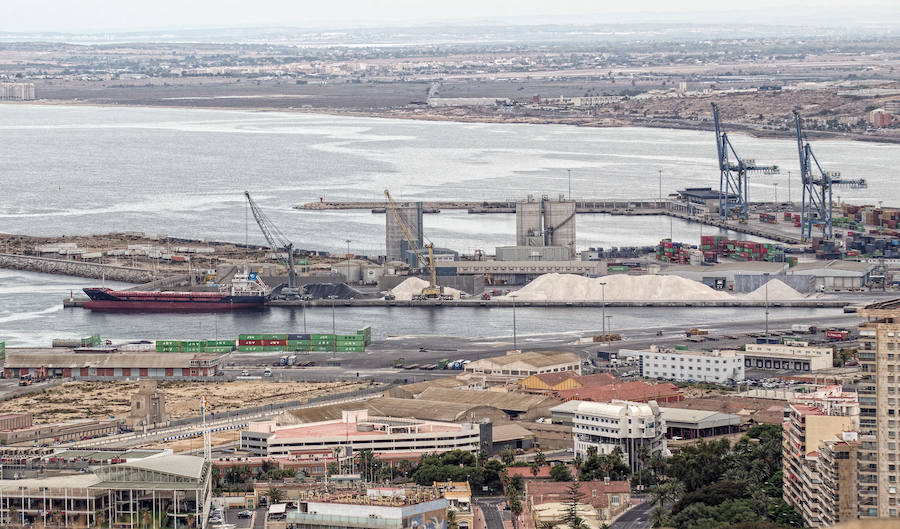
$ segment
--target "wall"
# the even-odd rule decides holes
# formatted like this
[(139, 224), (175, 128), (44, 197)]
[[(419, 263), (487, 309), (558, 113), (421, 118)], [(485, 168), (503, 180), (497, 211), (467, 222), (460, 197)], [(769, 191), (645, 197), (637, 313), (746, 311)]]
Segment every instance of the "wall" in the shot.
[[(814, 291), (816, 284), (816, 277), (809, 275), (779, 275), (775, 276), (769, 275), (768, 279), (778, 279), (799, 292), (804, 293), (810, 293)], [(763, 286), (766, 281), (766, 276), (762, 275), (750, 275), (736, 274), (734, 278), (734, 286), (733, 291), (737, 293), (746, 293), (751, 292)]]
[(12, 269), (55, 274), (101, 279), (134, 283), (146, 283), (157, 278), (153, 271), (76, 261), (27, 256), (0, 254), (0, 268)]
[[(439, 276), (436, 277), (438, 285), (453, 288), (462, 291), (471, 295), (479, 295), (484, 291), (485, 285), (484, 276)], [(378, 279), (378, 289), (382, 291), (390, 290), (412, 276), (384, 275)], [(419, 276), (427, 281), (427, 278)]]

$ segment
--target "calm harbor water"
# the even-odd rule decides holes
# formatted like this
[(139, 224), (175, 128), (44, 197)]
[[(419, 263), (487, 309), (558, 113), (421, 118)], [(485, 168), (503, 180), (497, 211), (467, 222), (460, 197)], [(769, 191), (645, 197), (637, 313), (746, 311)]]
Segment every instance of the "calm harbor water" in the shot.
[[(242, 192), (248, 190), (297, 247), (345, 252), (349, 238), (351, 251), (362, 254), (383, 253), (384, 216), (363, 212), (316, 212), (292, 210), (293, 205), (316, 200), (381, 200), (386, 187), (400, 200), (517, 199), (530, 193), (555, 195), (568, 190), (567, 169), (572, 169), (571, 196), (597, 198), (654, 198), (659, 194), (659, 170), (663, 171), (662, 194), (686, 187), (717, 186), (718, 176), (711, 132), (632, 128), (603, 129), (550, 125), (446, 123), (270, 112), (28, 105), (0, 105), (0, 232), (51, 235), (138, 231), (182, 237), (265, 243), (248, 212)], [(281, 310), (239, 315), (113, 315), (61, 309), (61, 298), (96, 281), (0, 270), (0, 339), (12, 345), (47, 345), (52, 337), (100, 334), (117, 338), (206, 337), (234, 335), (240, 332), (290, 330), (302, 325), (302, 310)], [(372, 324), (377, 334), (457, 334), (461, 328), (475, 338), (507, 333), (509, 315), (499, 309), (433, 310), (337, 308), (344, 330)], [(888, 168), (900, 165), (900, 150), (897, 146), (824, 140), (814, 144), (819, 160), (829, 169), (869, 180), (869, 190), (843, 193), (842, 201), (900, 204), (900, 189), (891, 182)], [(665, 218), (580, 215), (577, 228), (579, 248), (654, 244), (664, 235), (691, 242), (712, 230)], [(425, 216), (426, 235), (436, 244), (467, 252), (514, 244), (515, 219), (510, 215), (472, 215), (451, 212)], [(788, 170), (792, 170), (792, 198), (799, 199), (795, 144), (790, 141), (733, 136), (742, 155), (782, 166), (782, 176), (757, 178), (751, 185), (752, 199), (773, 198), (777, 181), (779, 198), (787, 198)], [(575, 332), (599, 328), (597, 311), (590, 309), (521, 309), (522, 333)], [(745, 309), (665, 311), (664, 319), (674, 325), (760, 318)], [(641, 328), (660, 322), (662, 309), (615, 309), (616, 328)], [(309, 328), (330, 328), (331, 311), (319, 309), (306, 314)]]

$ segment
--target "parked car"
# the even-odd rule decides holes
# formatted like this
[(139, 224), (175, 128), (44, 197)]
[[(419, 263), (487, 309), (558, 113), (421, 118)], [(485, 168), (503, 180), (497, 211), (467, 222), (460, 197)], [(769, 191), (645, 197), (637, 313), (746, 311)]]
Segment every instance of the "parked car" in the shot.
[(252, 517), (253, 513), (253, 511), (249, 510), (241, 510), (243, 511), (239, 511), (238, 516), (240, 518), (248, 518)]

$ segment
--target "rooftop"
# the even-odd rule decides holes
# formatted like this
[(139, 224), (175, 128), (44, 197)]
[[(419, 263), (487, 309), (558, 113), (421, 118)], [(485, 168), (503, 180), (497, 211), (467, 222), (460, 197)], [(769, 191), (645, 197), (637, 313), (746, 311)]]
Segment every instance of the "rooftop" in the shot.
[[(630, 484), (625, 481), (614, 481), (607, 483), (600, 481), (592, 481), (590, 482), (578, 482), (580, 492), (583, 496), (581, 501), (590, 504), (596, 508), (607, 507), (609, 503), (607, 494), (622, 494), (630, 492)], [(557, 482), (543, 480), (539, 481), (533, 480), (526, 483), (526, 494), (534, 504), (565, 502), (569, 495), (568, 489), (572, 482)]]
[(499, 443), (528, 438), (533, 438), (534, 434), (524, 427), (518, 424), (512, 423), (503, 425), (493, 426), (492, 431), (492, 441), (495, 443)]
[(619, 400), (643, 402), (665, 398), (680, 397), (681, 393), (677, 386), (671, 383), (664, 383), (652, 384), (642, 381), (633, 381), (599, 386), (588, 386), (580, 388), (555, 391), (557, 395), (564, 400), (576, 400), (600, 402), (608, 402), (612, 400)]
[(193, 359), (215, 359), (219, 355), (191, 353), (169, 353), (161, 354), (153, 352), (135, 353), (107, 353), (103, 354), (64, 352), (46, 349), (7, 349), (5, 364), (5, 368), (33, 368), (37, 367), (78, 369), (79, 368), (189, 368)]
[(654, 414), (650, 404), (617, 400), (609, 402), (595, 402), (574, 400), (550, 409), (552, 411), (570, 413), (579, 413), (594, 414), (610, 416), (649, 415)]
[(739, 425), (742, 420), (739, 415), (715, 411), (686, 409), (680, 408), (661, 407), (660, 410), (663, 418), (668, 426), (675, 424), (691, 424), (696, 425), (701, 428), (707, 428), (716, 426), (733, 425)]
[(554, 386), (569, 379), (576, 378), (579, 376), (575, 371), (568, 370), (564, 371), (547, 373), (542, 373), (531, 376), (550, 386)]
[(512, 392), (505, 392), (445, 389), (432, 387), (424, 391), (417, 400), (452, 402), (474, 405), (491, 406), (505, 411), (526, 412), (554, 400), (546, 396)]
[(517, 362), (521, 362), (539, 368), (547, 367), (564, 364), (579, 364), (580, 360), (579, 356), (573, 353), (567, 352), (525, 352), (521, 353), (512, 353), (502, 356), (486, 358), (475, 362), (489, 362), (499, 366), (509, 365)]
[(324, 440), (330, 438), (345, 439), (378, 436), (386, 436), (390, 433), (385, 429), (378, 429), (363, 431), (358, 430), (358, 424), (365, 424), (380, 423), (384, 420), (391, 421), (403, 421), (403, 426), (407, 425), (414, 428), (419, 433), (433, 432), (437, 433), (458, 431), (463, 427), (456, 424), (415, 421), (400, 419), (368, 417), (370, 418), (356, 422), (344, 422), (340, 420), (326, 421), (295, 426), (276, 428), (273, 432), (271, 440), (301, 438), (320, 438)]

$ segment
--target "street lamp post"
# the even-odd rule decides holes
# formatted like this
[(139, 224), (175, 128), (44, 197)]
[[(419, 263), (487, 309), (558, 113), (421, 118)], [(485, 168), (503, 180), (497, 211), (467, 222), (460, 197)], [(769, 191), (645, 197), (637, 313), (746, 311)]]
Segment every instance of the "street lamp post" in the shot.
[(517, 333), (516, 310), (516, 295), (512, 294), (510, 296), (513, 302), (513, 328), (514, 350), (518, 352), (517, 341)]
[[(607, 334), (611, 334), (611, 321), (612, 315), (606, 316), (607, 323), (606, 327), (607, 331)], [(611, 356), (611, 340), (609, 336), (607, 336), (607, 350), (608, 358), (612, 357)]]

